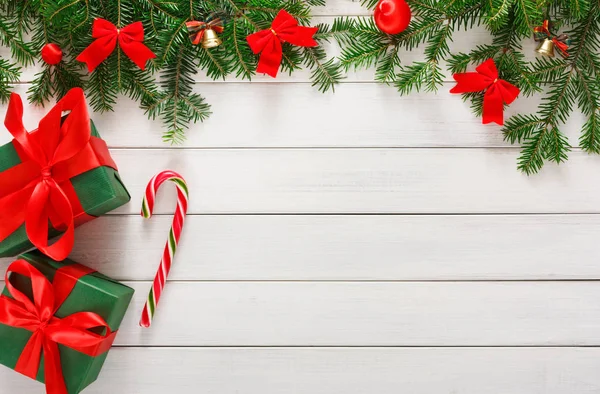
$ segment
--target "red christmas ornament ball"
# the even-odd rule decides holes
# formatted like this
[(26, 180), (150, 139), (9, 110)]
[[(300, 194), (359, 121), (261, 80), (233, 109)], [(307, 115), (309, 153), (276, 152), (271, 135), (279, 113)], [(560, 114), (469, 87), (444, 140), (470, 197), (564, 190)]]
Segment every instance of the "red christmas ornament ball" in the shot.
[(376, 6), (374, 13), (374, 17), (376, 24), (381, 31), (390, 34), (397, 34), (405, 30), (409, 25), (411, 18), (411, 10), (405, 0), (380, 0)]
[(53, 43), (48, 43), (42, 48), (41, 53), (42, 58), (44, 62), (50, 65), (55, 65), (61, 62), (63, 54), (62, 50), (57, 44)]

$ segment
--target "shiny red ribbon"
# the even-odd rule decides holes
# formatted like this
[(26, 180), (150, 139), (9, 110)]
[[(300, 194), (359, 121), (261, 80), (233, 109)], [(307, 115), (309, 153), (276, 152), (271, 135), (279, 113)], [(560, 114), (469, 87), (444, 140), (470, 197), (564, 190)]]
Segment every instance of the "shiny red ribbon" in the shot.
[(534, 28), (534, 32), (538, 33), (542, 33), (547, 35), (550, 36), (551, 34), (549, 30), (549, 20), (544, 20), (542, 26), (539, 26)]
[(146, 63), (149, 59), (157, 57), (147, 46), (143, 44), (144, 36), (144, 32), (142, 22), (136, 22), (119, 29), (113, 23), (101, 18), (94, 19), (92, 30), (92, 37), (96, 39), (82, 52), (77, 56), (76, 60), (86, 63), (90, 73), (113, 52), (118, 42), (120, 47), (123, 51), (138, 67), (144, 70)]
[[(52, 283), (26, 260), (18, 260), (9, 265), (5, 278), (6, 286), (12, 298), (2, 295), (0, 299), (0, 323), (12, 327), (25, 329), (33, 333), (23, 350), (17, 362), (15, 370), (35, 380), (40, 366), (42, 352), (44, 357), (44, 370), (47, 394), (68, 394), (63, 375), (58, 344), (63, 345), (92, 357), (95, 357), (108, 351), (115, 339), (116, 332), (112, 332), (104, 319), (96, 313), (88, 312), (79, 312), (61, 319), (54, 316), (57, 311), (70, 294), (79, 279), (95, 271), (77, 264), (66, 266), (58, 270)], [(31, 279), (33, 301), (14, 287), (9, 280), (10, 272), (22, 275)], [(102, 336), (89, 330), (95, 328), (105, 329), (106, 333)]]
[(188, 30), (192, 44), (196, 45), (200, 44), (205, 33), (205, 31), (211, 29), (218, 33), (222, 33), (224, 30), (223, 23), (221, 19), (215, 19), (208, 22), (196, 21), (190, 21), (186, 22), (186, 26)]
[(504, 80), (500, 79), (495, 63), (493, 59), (488, 59), (476, 68), (476, 72), (458, 73), (453, 76), (457, 83), (455, 87), (450, 90), (451, 93), (456, 93), (479, 92), (485, 90), (483, 105), (483, 124), (493, 122), (503, 126), (503, 116), (504, 104), (510, 104), (516, 99), (520, 91), (517, 87)]
[(560, 51), (562, 56), (566, 58), (567, 57), (569, 56), (568, 51), (568, 46), (565, 42), (561, 41), (556, 37), (552, 37), (552, 40), (556, 48)]
[[(13, 143), (22, 163), (0, 172), (0, 243), (25, 223), (27, 234), (31, 242), (41, 251), (55, 260), (62, 261), (69, 255), (74, 243), (74, 226), (90, 219), (83, 210), (76, 193), (70, 181), (71, 178), (101, 166), (106, 166), (116, 169), (116, 165), (110, 156), (106, 143), (99, 138), (91, 137), (90, 121), (83, 91), (79, 88), (73, 88), (61, 99), (39, 123), (38, 130), (29, 134), (22, 124), (23, 106), (20, 96), (12, 93), (5, 120), (5, 125), (14, 138)], [(49, 220), (56, 229), (65, 230), (63, 235), (52, 245), (48, 245), (48, 226)], [(62, 111), (70, 111), (69, 115), (62, 120)]]
[(313, 38), (319, 27), (308, 27), (298, 26), (298, 22), (289, 13), (282, 9), (275, 18), (272, 23), (271, 28), (263, 30), (248, 36), (247, 41), (250, 47), (255, 54), (261, 53), (258, 64), (257, 73), (265, 73), (276, 78), (282, 59), (282, 42), (287, 42), (293, 45), (307, 47), (314, 47), (318, 45)]

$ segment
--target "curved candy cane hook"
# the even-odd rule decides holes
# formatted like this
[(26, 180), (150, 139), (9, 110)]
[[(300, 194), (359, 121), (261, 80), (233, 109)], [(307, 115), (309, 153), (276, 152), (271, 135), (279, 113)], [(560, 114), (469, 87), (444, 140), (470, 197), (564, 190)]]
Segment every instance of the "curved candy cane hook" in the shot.
[(183, 177), (174, 171), (167, 170), (159, 173), (151, 179), (147, 186), (142, 205), (141, 215), (145, 218), (149, 218), (152, 216), (154, 207), (156, 194), (161, 185), (166, 181), (170, 181), (176, 184), (177, 188), (177, 205), (175, 214), (161, 261), (141, 317), (140, 326), (145, 327), (150, 327), (152, 320), (166, 282), (179, 241), (188, 207), (188, 199), (189, 197), (187, 184)]

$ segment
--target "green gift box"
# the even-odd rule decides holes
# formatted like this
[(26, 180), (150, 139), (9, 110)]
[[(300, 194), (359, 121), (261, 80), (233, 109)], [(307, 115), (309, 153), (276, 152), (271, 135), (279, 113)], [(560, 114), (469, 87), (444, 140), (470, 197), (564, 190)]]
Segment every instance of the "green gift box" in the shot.
[[(135, 290), (69, 260), (59, 263), (45, 256), (37, 250), (20, 256), (21, 261), (14, 262), (9, 268), (10, 274), (9, 283), (14, 289), (10, 291), (9, 286), (5, 287), (0, 300), (0, 363), (46, 384), (49, 392), (56, 387), (57, 377), (49, 378), (45, 375), (45, 363), (55, 358), (46, 354), (46, 346), (36, 351), (43, 354), (40, 365), (31, 365), (30, 361), (26, 363), (32, 374), (25, 373), (18, 365), (23, 361), (25, 350), (35, 340), (34, 335), (43, 335), (47, 342), (57, 330), (64, 337), (72, 327), (85, 326), (84, 334), (92, 338), (82, 339), (81, 335), (75, 337), (73, 346), (91, 346), (82, 350), (76, 350), (64, 344), (62, 339), (56, 341), (60, 358), (58, 362), (62, 370), (63, 389), (54, 391), (66, 394), (76, 394), (96, 380), (106, 359), (108, 351), (130, 303)], [(12, 308), (19, 300), (15, 293), (14, 288), (33, 301), (33, 293), (39, 292), (40, 280), (48, 285), (54, 296), (54, 306), (58, 308), (49, 323), (40, 323), (43, 327), (16, 328), (28, 325), (23, 322), (22, 316), (24, 312), (18, 308), (16, 313)], [(96, 323), (73, 323), (70, 319), (80, 319), (80, 312), (91, 312), (103, 319), (107, 326), (103, 328), (90, 328)], [(23, 274), (23, 267), (36, 269), (37, 274), (30, 276)], [(19, 323), (15, 324), (10, 320), (12, 316), (18, 316)], [(96, 343), (100, 337), (105, 338), (100, 345)], [(72, 290), (60, 294), (65, 287)], [(83, 354), (83, 351), (94, 355)]]
[[(84, 212), (75, 215), (75, 226), (80, 225), (93, 218), (100, 216), (125, 204), (130, 201), (130, 196), (116, 170), (107, 166), (100, 166), (69, 179)], [(4, 239), (0, 239), (0, 257), (11, 257), (24, 252), (33, 248), (33, 244), (29, 241), (24, 223)], [(22, 163), (17, 147), (13, 142), (0, 146), (0, 173)], [(100, 136), (94, 124), (91, 120), (91, 138), (100, 140)], [(58, 236), (62, 232), (49, 225), (49, 239)], [(0, 203), (0, 211), (3, 209)]]

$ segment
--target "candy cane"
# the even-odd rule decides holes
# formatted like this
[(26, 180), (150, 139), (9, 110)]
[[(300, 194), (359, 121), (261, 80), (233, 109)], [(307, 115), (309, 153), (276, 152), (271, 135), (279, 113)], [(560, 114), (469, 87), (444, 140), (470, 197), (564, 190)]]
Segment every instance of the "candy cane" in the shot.
[(188, 188), (186, 183), (182, 176), (173, 171), (168, 170), (160, 173), (153, 177), (147, 186), (142, 206), (141, 215), (145, 218), (149, 218), (152, 216), (154, 207), (156, 194), (161, 185), (166, 181), (170, 181), (176, 184), (178, 197), (176, 210), (168, 240), (165, 247), (158, 271), (156, 275), (141, 317), (140, 326), (145, 327), (150, 327), (155, 311), (157, 307), (167, 279), (178, 244), (182, 230), (188, 205)]

